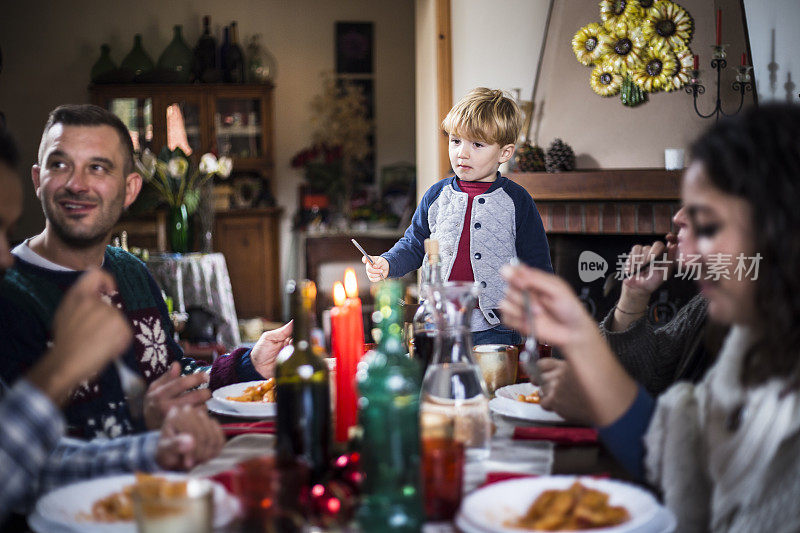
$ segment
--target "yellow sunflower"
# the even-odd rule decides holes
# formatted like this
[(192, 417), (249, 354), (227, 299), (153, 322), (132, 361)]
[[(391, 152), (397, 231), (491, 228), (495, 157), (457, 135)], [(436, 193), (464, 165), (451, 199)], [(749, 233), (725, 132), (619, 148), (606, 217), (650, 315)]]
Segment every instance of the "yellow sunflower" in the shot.
[(601, 0), (600, 5), (600, 15), (606, 29), (611, 32), (625, 32), (635, 26), (639, 25), (645, 13), (638, 2), (634, 0)]
[(647, 12), (647, 16), (642, 26), (642, 36), (649, 41), (651, 45), (662, 44), (668, 45), (676, 52), (685, 48), (691, 39), (694, 27), (692, 18), (682, 7), (669, 0), (657, 0)]
[(603, 28), (597, 23), (592, 23), (578, 30), (572, 40), (572, 47), (578, 61), (584, 65), (590, 65), (600, 60), (607, 55), (609, 48), (607, 34)]
[(614, 70), (613, 66), (607, 62), (603, 62), (595, 67), (592, 72), (590, 82), (591, 87), (595, 93), (604, 97), (616, 95), (620, 90), (622, 82), (622, 76)]
[(678, 69), (672, 80), (672, 89), (680, 89), (690, 81), (691, 77), (691, 72), (694, 67), (694, 57), (690, 49), (684, 49), (676, 54), (678, 62)]
[(648, 92), (655, 92), (663, 89), (668, 91), (672, 89), (672, 79), (678, 70), (678, 62), (672, 50), (667, 46), (652, 46), (644, 55), (640, 64), (632, 72), (632, 79), (639, 87)]
[(608, 35), (609, 52), (606, 56), (605, 61), (611, 64), (615, 71), (623, 75), (628, 70), (633, 70), (640, 63), (640, 59), (642, 52), (642, 45), (635, 32), (624, 32), (612, 33)]

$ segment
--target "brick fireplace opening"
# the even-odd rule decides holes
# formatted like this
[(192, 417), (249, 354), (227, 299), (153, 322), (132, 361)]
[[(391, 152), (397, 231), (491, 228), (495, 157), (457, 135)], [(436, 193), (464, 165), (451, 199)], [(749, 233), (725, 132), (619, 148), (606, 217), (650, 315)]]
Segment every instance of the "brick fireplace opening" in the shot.
[[(680, 206), (680, 171), (668, 171), (660, 169), (628, 169), (568, 172), (557, 174), (535, 173), (511, 174), (511, 178), (528, 190), (534, 199), (549, 239), (554, 271), (568, 281), (590, 312), (598, 321), (604, 318), (619, 297), (619, 286), (607, 296), (602, 293), (606, 277), (613, 276), (618, 267), (618, 258), (636, 244), (649, 244), (673, 230), (672, 217)], [(648, 312), (649, 319), (655, 324), (662, 324), (670, 320), (678, 309), (697, 293), (693, 283), (678, 279), (670, 279), (653, 294)], [(582, 281), (579, 275), (579, 258), (584, 251), (594, 252), (605, 260), (608, 269), (604, 276), (589, 282)]]

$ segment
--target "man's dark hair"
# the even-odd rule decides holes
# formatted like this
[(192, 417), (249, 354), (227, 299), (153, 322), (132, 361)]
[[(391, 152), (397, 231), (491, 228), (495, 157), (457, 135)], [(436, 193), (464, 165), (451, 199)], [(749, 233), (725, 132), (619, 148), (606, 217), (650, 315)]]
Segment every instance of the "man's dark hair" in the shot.
[(800, 341), (800, 241), (797, 237), (800, 230), (800, 105), (769, 104), (748, 109), (734, 117), (721, 120), (698, 139), (691, 147), (692, 159), (702, 163), (712, 185), (724, 192), (745, 200), (751, 208), (752, 216), (751, 226), (755, 249), (762, 257), (755, 286), (754, 312), (759, 318), (758, 331), (759, 341), (747, 355), (742, 370), (742, 380), (745, 385), (760, 384), (773, 377), (791, 377), (793, 387), (800, 388), (800, 358), (796, 355)]
[(13, 169), (19, 164), (19, 153), (13, 138), (8, 130), (0, 123), (0, 163), (2, 163)]
[(133, 159), (134, 151), (132, 142), (128, 129), (116, 115), (106, 109), (90, 104), (67, 104), (58, 107), (50, 113), (42, 135), (42, 142), (39, 149), (39, 164), (42, 164), (44, 140), (50, 128), (57, 123), (67, 126), (97, 126), (108, 125), (115, 129), (124, 151), (124, 175), (131, 173), (134, 167)]

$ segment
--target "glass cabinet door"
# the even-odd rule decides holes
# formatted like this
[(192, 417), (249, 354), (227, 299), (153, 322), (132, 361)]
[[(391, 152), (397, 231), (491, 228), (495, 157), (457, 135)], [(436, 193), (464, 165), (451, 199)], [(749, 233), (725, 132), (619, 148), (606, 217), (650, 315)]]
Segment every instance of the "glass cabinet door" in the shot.
[(266, 156), (263, 152), (263, 129), (261, 100), (257, 98), (217, 98), (215, 102), (214, 123), (213, 127), (216, 144), (220, 155), (228, 155), (238, 160), (257, 159)]
[(120, 118), (129, 131), (135, 150), (139, 151), (148, 148), (154, 151), (153, 103), (152, 98), (120, 97), (122, 98), (111, 98), (108, 102), (108, 109)]
[(180, 147), (188, 155), (201, 154), (204, 147), (201, 125), (201, 101), (184, 98), (169, 98), (165, 103), (166, 143), (170, 150)]

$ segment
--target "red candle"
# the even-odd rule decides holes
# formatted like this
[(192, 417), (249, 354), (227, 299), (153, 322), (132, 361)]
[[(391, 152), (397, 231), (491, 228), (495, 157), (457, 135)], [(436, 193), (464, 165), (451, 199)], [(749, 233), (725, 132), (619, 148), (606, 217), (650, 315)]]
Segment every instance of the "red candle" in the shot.
[(716, 30), (716, 45), (721, 45), (721, 24), (722, 26), (721, 17), (721, 9), (717, 9)]
[(345, 286), (337, 281), (334, 286), (334, 301), (336, 305), (331, 311), (332, 333), (332, 349), (336, 362), (336, 418), (335, 437), (337, 442), (347, 442), (349, 431), (357, 422), (357, 395), (355, 379), (358, 364), (363, 354), (364, 336), (361, 300), (357, 296), (358, 292), (355, 271), (349, 268), (345, 275)]
[(699, 68), (699, 55), (694, 55), (693, 60), (693, 68), (694, 70), (698, 70)]
[(741, 66), (747, 66), (747, 59), (746, 52), (743, 52), (741, 56)]

